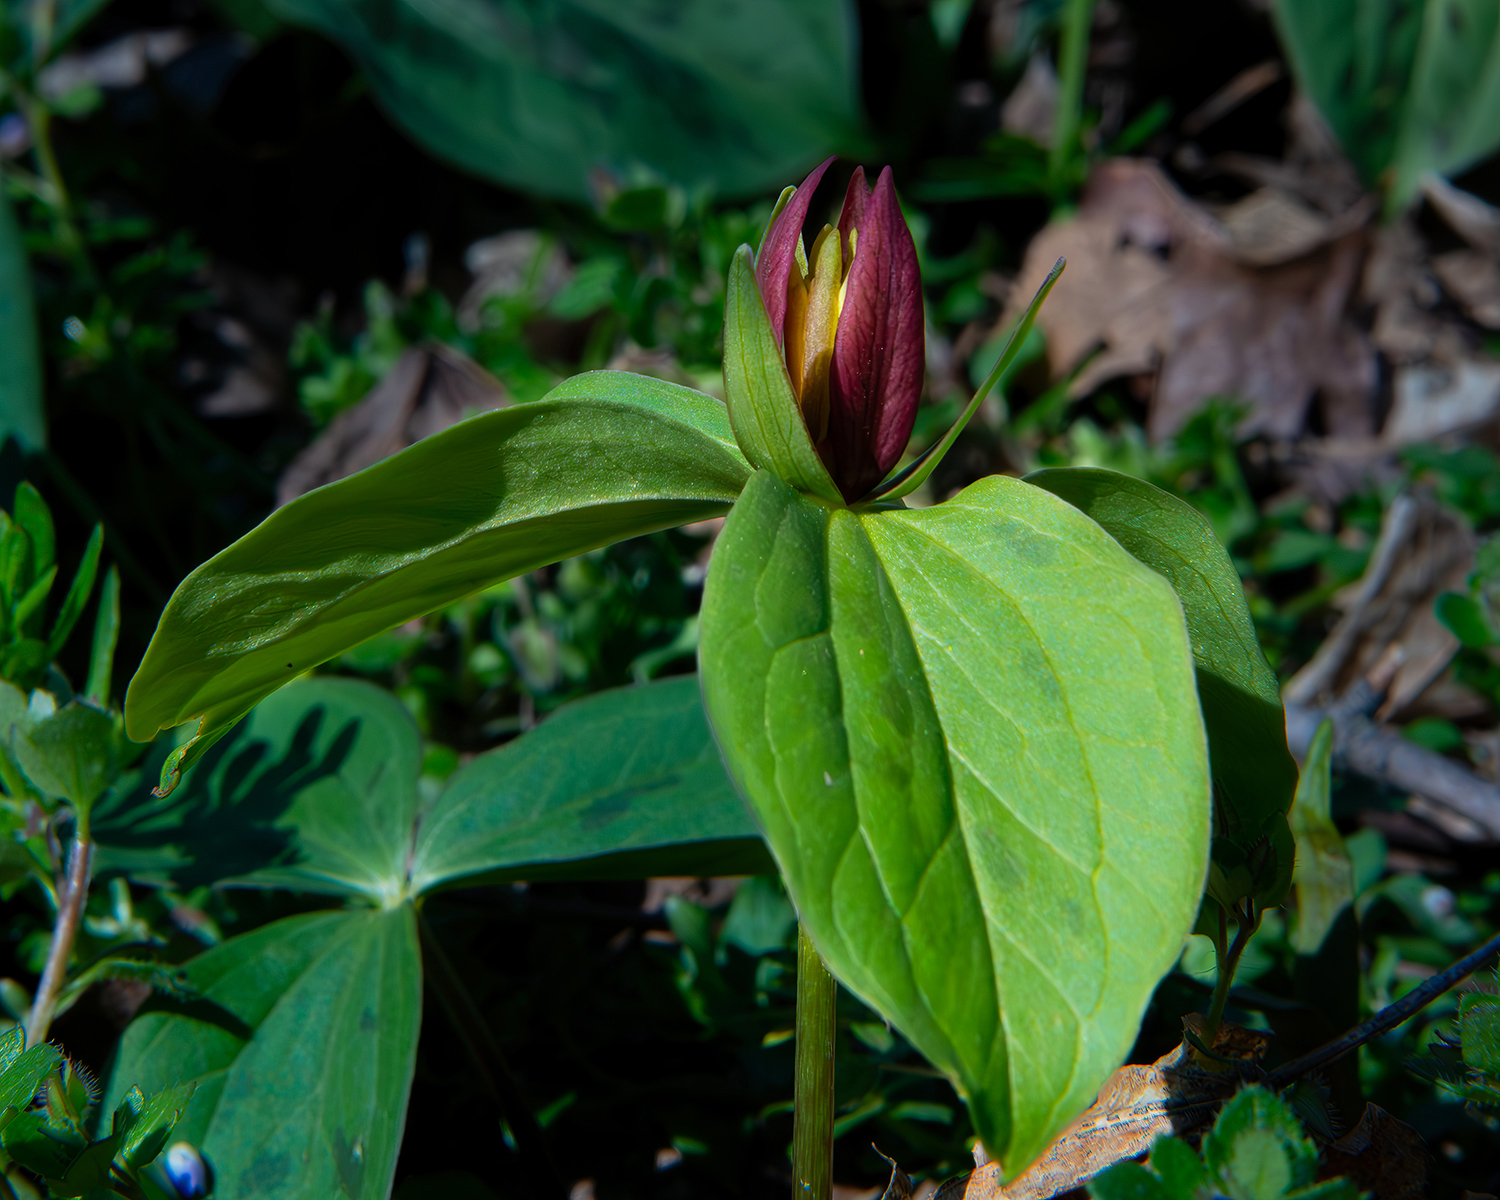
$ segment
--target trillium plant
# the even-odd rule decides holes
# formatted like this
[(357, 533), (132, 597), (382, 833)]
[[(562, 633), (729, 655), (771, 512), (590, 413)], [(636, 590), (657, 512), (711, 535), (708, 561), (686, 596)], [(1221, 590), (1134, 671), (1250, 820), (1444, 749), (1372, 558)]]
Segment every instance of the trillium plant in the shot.
[[(552, 746), (622, 789), (633, 767), (603, 760), (628, 743), (645, 755), (707, 720), (715, 745), (663, 789), (633, 788), (628, 845), (618, 823), (560, 850), (529, 849), (560, 785), (547, 781), (503, 834), (480, 819), (423, 817), (375, 882), (347, 886), (408, 945), (425, 891), (457, 878), (500, 878), (497, 864), (437, 867), (508, 839), (508, 878), (568, 859), (572, 878), (617, 877), (629, 870), (713, 873), (732, 866), (731, 847), (767, 847), (800, 917), (795, 1168), (800, 1195), (829, 1196), (835, 979), (888, 1019), (959, 1091), (990, 1157), (1010, 1177), (1042, 1152), (1129, 1054), (1146, 1004), (1196, 926), (1229, 963), (1290, 882), (1292, 844), (1286, 817), (1298, 776), (1286, 746), (1276, 682), (1258, 647), (1235, 571), (1203, 518), (1173, 496), (1115, 472), (1070, 469), (983, 479), (937, 505), (915, 497), (1023, 341), (1061, 263), (1015, 329), (1008, 348), (951, 430), (903, 467), (924, 380), (923, 301), (917, 254), (887, 168), (871, 188), (856, 169), (837, 219), (805, 242), (803, 229), (828, 162), (780, 197), (757, 251), (743, 245), (729, 267), (724, 348), (725, 401), (655, 379), (606, 370), (573, 377), (541, 400), (476, 416), (371, 468), (295, 500), (186, 578), (169, 603), (125, 702), (128, 733), (138, 740), (193, 722), (162, 770), (162, 795), (252, 708), (292, 680), (361, 641), (495, 583), (624, 538), (724, 515), (702, 598), (698, 690), (653, 683), (614, 712), (626, 734)], [(363, 1141), (360, 1196), (386, 1194), (396, 1151), (389, 1120)], [(561, 716), (495, 754), (514, 780), (534, 738), (564, 738)], [(187, 1123), (228, 1146), (234, 1111)], [(1223, 970), (1209, 1019), (1218, 1022), (1231, 971)], [(672, 732), (647, 716), (672, 710)], [(319, 1146), (351, 1142), (343, 1126)]]

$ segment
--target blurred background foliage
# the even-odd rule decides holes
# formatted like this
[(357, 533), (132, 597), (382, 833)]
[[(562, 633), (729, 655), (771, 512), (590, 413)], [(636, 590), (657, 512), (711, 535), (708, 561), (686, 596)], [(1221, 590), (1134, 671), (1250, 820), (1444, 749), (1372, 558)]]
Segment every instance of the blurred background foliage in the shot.
[[(121, 578), (118, 679), (128, 678), (176, 582), (290, 495), (360, 467), (477, 408), (530, 401), (578, 370), (623, 366), (717, 392), (725, 269), (736, 246), (756, 242), (776, 192), (827, 153), (894, 168), (921, 256), (928, 303), (928, 382), (913, 448), (937, 437), (999, 354), (1035, 255), (1091, 230), (1026, 350), (921, 497), (930, 504), (989, 472), (1098, 464), (1146, 478), (1193, 503), (1232, 553), (1270, 660), (1285, 680), (1305, 669), (1347, 612), (1398, 495), (1430, 497), (1467, 540), (1458, 559), (1429, 568), (1477, 605), (1480, 632), (1453, 642), (1417, 695), (1379, 717), (1393, 731), (1494, 781), (1500, 758), (1500, 665), (1490, 627), (1496, 569), (1482, 548), (1500, 527), (1500, 17), (1484, 0), (615, 0), (466, 0), (441, 6), (406, 0), (3, 0), (0, 30), (0, 497), (28, 479), (52, 505), (62, 574), (76, 569), (96, 521)], [(456, 889), (425, 909), (494, 1027), (576, 1197), (782, 1195), (790, 1136), (792, 915), (775, 879)], [(715, 528), (708, 523), (620, 544), (525, 576), (372, 640), (326, 667), (393, 690), (423, 730), (427, 786), (587, 692), (694, 669), (697, 606)], [(1408, 791), (1340, 769), (1331, 808), (1355, 867), (1361, 1011), (1389, 1003), (1493, 934), (1500, 921), (1496, 839), (1413, 803)], [(838, 1176), (849, 1200), (884, 1177), (872, 1142), (919, 1179), (966, 1170), (971, 1141), (962, 1104), (901, 1039), (848, 995), (840, 998)], [(396, 1195), (403, 1198), (519, 1195), (493, 1111), (456, 1038), (434, 1010), (425, 1022)], [(1417, 1129), (1433, 1152), (1433, 1195), (1500, 1191), (1500, 1122), (1437, 1072), (1410, 1069), (1455, 1032), (1456, 994), (1361, 1051), (1363, 1093)], [(94, 892), (82, 935), (87, 956), (131, 946), (165, 964), (322, 899), (244, 889), (174, 891), (117, 865)], [(1282, 1058), (1307, 1045), (1293, 914), (1270, 916), (1243, 959), (1231, 1015), (1280, 1035)], [(50, 898), (18, 877), (5, 885), (2, 1006), (19, 1018), (46, 950)], [(98, 1069), (150, 985), (112, 980), (89, 988), (55, 1026), (68, 1051)], [(1148, 1011), (1135, 1059), (1163, 1055), (1212, 988), (1212, 952), (1196, 937)], [(1092, 294), (1177, 309), (1145, 336), (1088, 307)], [(1197, 348), (1213, 360), (1252, 359), (1238, 375), (1173, 376)], [(1149, 201), (1110, 199), (1123, 171), (1164, 183)], [(83, 648), (64, 649), (57, 669), (81, 680), (90, 668)], [(1275, 359), (1300, 371), (1262, 388), (1254, 364)], [(1181, 313), (1228, 311), (1187, 338)], [(1285, 312), (1312, 342), (1265, 332)], [(1402, 611), (1433, 619), (1424, 591)], [(1323, 293), (1290, 277), (1309, 263)]]

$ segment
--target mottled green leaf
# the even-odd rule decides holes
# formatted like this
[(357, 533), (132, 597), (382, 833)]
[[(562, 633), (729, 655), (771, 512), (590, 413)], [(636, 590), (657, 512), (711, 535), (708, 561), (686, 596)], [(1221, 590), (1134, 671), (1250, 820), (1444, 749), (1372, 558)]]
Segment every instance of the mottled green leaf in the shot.
[(94, 817), (102, 869), (126, 869), (144, 879), (164, 879), (183, 889), (216, 881), (345, 895), (386, 906), (445, 883), (550, 878), (639, 878), (662, 874), (751, 874), (771, 865), (750, 814), (728, 780), (702, 711), (696, 678), (680, 678), (603, 693), (561, 708), (532, 733), (478, 757), (454, 775), (429, 808), (420, 800), (421, 738), (407, 710), (388, 692), (364, 681), (322, 677), (300, 680), (263, 701), (230, 735), (211, 749), (169, 797), (156, 798), (145, 778), (105, 800)]
[(0, 346), (5, 348), (0, 355), (0, 443), (8, 434), (16, 437), (26, 451), (40, 450), (47, 444), (43, 402), (41, 355), (32, 292), (31, 273), (20, 230), (6, 194), (0, 188)]
[[(717, 400), (677, 388), (665, 404), (663, 384), (625, 376), (600, 387), (606, 398), (591, 398), (576, 384), (564, 399), (545, 399), (473, 417), (374, 466), (295, 500), (188, 576), (171, 598), (125, 699), (127, 730), (136, 740), (148, 740), (160, 729), (198, 720), (196, 737), (165, 764), (164, 787), (255, 703), (305, 670), (372, 636), (500, 580), (623, 538), (723, 513), (738, 493), (747, 474), (743, 459), (698, 427), (715, 423)], [(698, 413), (692, 424), (662, 410)]]
[(631, 878), (667, 874), (748, 874), (772, 866), (749, 812), (729, 781), (703, 713), (696, 676), (606, 692), (565, 707), (529, 735), (480, 757), (457, 773), (420, 823), (411, 870), (411, 889), (418, 893), (453, 880), (469, 883), (513, 878)]
[(270, 10), (288, 21), (314, 27), (337, 42), (361, 64), (381, 102), (394, 121), (430, 150), (490, 180), (531, 192), (583, 201), (594, 199), (599, 171), (629, 180), (644, 170), (685, 186), (741, 195), (767, 190), (858, 133), (857, 23), (849, 0), (679, 0), (667, 5), (636, 0), (453, 0), (437, 5), (414, 0), (269, 0)]
[(412, 906), (405, 904), (386, 910), (321, 913), (281, 920), (210, 950), (187, 965), (188, 976), (201, 998), (184, 1004), (151, 1000), (123, 1036), (104, 1102), (110, 1112), (136, 1084), (149, 1092), (190, 1081), (197, 1087), (177, 1126), (180, 1138), (201, 1147), (214, 1166), (223, 1200), (325, 1200), (336, 1195), (356, 1200), (385, 1200), (389, 1193), (402, 1134), (421, 1014), (421, 965)]
[(1047, 492), (1004, 477), (985, 478), (948, 503), (924, 510), (828, 508), (763, 471), (754, 476), (718, 541), (702, 614), (704, 700), (733, 776), (754, 805), (804, 924), (833, 971), (956, 1082), (988, 1150), (1010, 1173), (1030, 1162), (1089, 1101), (1131, 1048), (1146, 1000), (1179, 953), (1197, 912), (1207, 854), (1210, 799), (1206, 750), (1182, 611), (1169, 586), (1083, 515)]
[(1064, 468), (1035, 472), (1026, 481), (1062, 497), (1096, 521), (1133, 556), (1167, 578), (1179, 597), (1191, 637), (1201, 706), (1208, 735), (1216, 804), (1215, 836), (1233, 844), (1214, 858), (1233, 857), (1234, 864), (1219, 862), (1210, 887), (1226, 907), (1249, 893), (1265, 906), (1280, 903), (1291, 880), (1292, 848), (1285, 817), (1297, 783), (1298, 771), (1287, 747), (1284, 712), (1276, 678), (1260, 648), (1237, 572), (1208, 522), (1190, 505), (1145, 481), (1104, 469)]

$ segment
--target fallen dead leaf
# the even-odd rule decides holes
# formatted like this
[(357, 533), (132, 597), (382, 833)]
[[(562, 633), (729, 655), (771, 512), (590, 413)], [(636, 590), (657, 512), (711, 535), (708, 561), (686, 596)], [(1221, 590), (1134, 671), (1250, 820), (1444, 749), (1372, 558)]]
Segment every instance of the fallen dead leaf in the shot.
[(1319, 1173), (1319, 1180), (1347, 1176), (1376, 1200), (1420, 1200), (1425, 1191), (1429, 1154), (1420, 1136), (1414, 1129), (1370, 1102), (1356, 1127), (1327, 1147)]
[[(1241, 1082), (1240, 1072), (1213, 1063), (1213, 1070), (1202, 1065), (1186, 1041), (1151, 1065), (1128, 1065), (1119, 1069), (1103, 1087), (1096, 1102), (1061, 1134), (1041, 1157), (1009, 1183), (1003, 1183), (998, 1164), (989, 1161), (980, 1147), (975, 1147), (976, 1167), (970, 1174), (944, 1183), (933, 1200), (1046, 1200), (1085, 1184), (1114, 1163), (1146, 1153), (1158, 1137), (1186, 1133), (1207, 1124)], [(1224, 1022), (1212, 1047), (1219, 1055), (1252, 1064), (1262, 1058), (1268, 1046), (1268, 1035)], [(1202, 1018), (1194, 1013), (1184, 1021), (1195, 1032), (1202, 1029)]]
[(1258, 193), (1216, 215), (1182, 194), (1153, 162), (1115, 158), (1095, 169), (1074, 217), (1048, 225), (1032, 241), (1002, 321), (1014, 321), (1057, 257), (1066, 257), (1069, 265), (1039, 317), (1054, 378), (1072, 377), (1069, 393), (1080, 397), (1110, 378), (1157, 373), (1147, 426), (1153, 441), (1171, 437), (1212, 395), (1233, 395), (1251, 406), (1240, 432), (1290, 439), (1302, 433), (1313, 397), (1320, 398), (1328, 432), (1347, 438), (1372, 435), (1377, 374), (1373, 348), (1347, 312), (1364, 260), (1371, 206), (1362, 201), (1341, 216), (1329, 220), (1287, 194)]
[(507, 402), (506, 392), (498, 380), (462, 354), (448, 346), (435, 344), (409, 348), (381, 383), (354, 406), (337, 415), (319, 437), (301, 452), (283, 474), (276, 493), (279, 506), (315, 488), (346, 477), (444, 429), (471, 413), (503, 407)]

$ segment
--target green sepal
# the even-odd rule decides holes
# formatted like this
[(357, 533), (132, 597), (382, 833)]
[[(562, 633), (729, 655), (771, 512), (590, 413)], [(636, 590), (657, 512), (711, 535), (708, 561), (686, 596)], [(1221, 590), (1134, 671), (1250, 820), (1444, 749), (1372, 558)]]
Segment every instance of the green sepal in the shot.
[(729, 418), (738, 444), (751, 466), (771, 471), (799, 490), (839, 505), (844, 502), (813, 444), (757, 284), (750, 247), (744, 244), (734, 255), (728, 275), (724, 335), (724, 376)]

